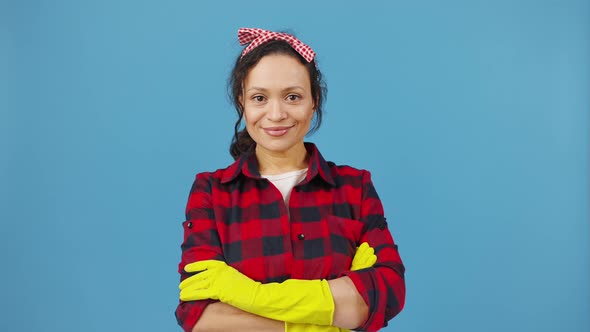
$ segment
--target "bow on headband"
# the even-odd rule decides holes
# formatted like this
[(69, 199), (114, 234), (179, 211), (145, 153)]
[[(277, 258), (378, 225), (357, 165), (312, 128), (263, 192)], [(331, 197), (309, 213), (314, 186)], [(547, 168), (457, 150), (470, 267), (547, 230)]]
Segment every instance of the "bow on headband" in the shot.
[(299, 53), (306, 61), (311, 62), (316, 54), (310, 47), (299, 40), (295, 37), (289, 34), (276, 32), (255, 28), (240, 28), (238, 31), (238, 38), (241, 46), (250, 43), (243, 51), (241, 57), (243, 57), (255, 48), (264, 43), (270, 40), (283, 40), (289, 43), (293, 49)]

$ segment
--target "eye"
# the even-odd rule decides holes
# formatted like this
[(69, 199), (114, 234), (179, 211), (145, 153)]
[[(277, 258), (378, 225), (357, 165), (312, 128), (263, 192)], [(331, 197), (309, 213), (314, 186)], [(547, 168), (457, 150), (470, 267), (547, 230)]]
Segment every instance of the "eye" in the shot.
[(295, 94), (291, 94), (287, 96), (287, 99), (290, 101), (298, 101), (300, 98), (300, 96)]
[(265, 101), (265, 97), (261, 95), (256, 95), (252, 97), (252, 100), (255, 102), (260, 103)]

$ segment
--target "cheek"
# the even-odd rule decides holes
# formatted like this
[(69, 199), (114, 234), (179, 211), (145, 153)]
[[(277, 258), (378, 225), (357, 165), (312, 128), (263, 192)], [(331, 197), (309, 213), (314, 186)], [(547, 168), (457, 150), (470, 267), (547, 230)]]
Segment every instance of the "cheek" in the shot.
[(315, 112), (316, 111), (312, 109), (310, 112), (306, 112), (304, 119), (306, 120), (303, 120), (307, 123), (310, 123), (312, 120), (314, 116)]
[(246, 124), (246, 126), (251, 126), (255, 125), (258, 120), (259, 116), (256, 115), (256, 113), (249, 111), (244, 111), (244, 120)]

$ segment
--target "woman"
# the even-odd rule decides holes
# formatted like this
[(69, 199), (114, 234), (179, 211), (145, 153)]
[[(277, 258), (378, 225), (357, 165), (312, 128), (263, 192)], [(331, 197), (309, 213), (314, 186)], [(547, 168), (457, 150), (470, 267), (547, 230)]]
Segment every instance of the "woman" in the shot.
[[(378, 330), (403, 309), (405, 298), (404, 267), (384, 218), (382, 205), (372, 184), (369, 172), (325, 161), (315, 144), (303, 142), (315, 118), (314, 131), (321, 123), (324, 92), (320, 72), (316, 66), (313, 50), (291, 35), (258, 29), (240, 29), (238, 35), (241, 45), (249, 44), (237, 60), (230, 79), (232, 98), (239, 116), (230, 150), (236, 161), (225, 169), (197, 174), (187, 205), (181, 261), (179, 265), (181, 300), (176, 311), (177, 320), (185, 331), (337, 331), (343, 329)], [(242, 119), (246, 128), (238, 132)]]

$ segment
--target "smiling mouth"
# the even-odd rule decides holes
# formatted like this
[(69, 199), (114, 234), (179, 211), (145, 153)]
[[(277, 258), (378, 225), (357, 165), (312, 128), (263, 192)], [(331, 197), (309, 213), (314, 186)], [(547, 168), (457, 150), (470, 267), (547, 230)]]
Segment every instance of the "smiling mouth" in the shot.
[(280, 127), (275, 127), (263, 128), (264, 131), (269, 135), (275, 137), (279, 137), (284, 135), (294, 126), (287, 127), (284, 126)]

